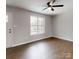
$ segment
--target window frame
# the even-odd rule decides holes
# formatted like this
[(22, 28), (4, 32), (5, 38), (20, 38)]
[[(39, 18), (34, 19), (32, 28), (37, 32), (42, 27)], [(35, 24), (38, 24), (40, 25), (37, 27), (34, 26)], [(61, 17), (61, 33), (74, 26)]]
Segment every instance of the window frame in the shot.
[[(44, 34), (45, 32), (45, 18), (43, 17), (34, 16), (30, 16), (30, 34), (33, 35)], [(36, 24), (34, 26), (32, 23), (32, 19), (33, 21), (32, 17), (36, 17)], [(35, 33), (33, 32), (32, 31), (33, 26), (37, 27), (37, 30), (36, 28)], [(43, 18), (40, 20), (44, 20), (40, 22), (43, 22), (41, 23), (40, 23), (40, 26), (38, 22), (39, 22), (39, 18)], [(40, 28), (40, 29), (39, 30), (39, 28)]]

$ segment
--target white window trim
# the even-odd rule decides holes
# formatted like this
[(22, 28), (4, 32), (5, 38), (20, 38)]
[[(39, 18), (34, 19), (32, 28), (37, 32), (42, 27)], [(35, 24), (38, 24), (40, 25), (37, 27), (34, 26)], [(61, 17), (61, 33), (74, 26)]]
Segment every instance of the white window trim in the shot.
[[(45, 33), (45, 19), (44, 17), (32, 16), (30, 16), (30, 33), (31, 35), (35, 35), (44, 34)], [(32, 25), (31, 22), (31, 17), (37, 17), (37, 24), (36, 25)], [(31, 26), (37, 26), (37, 31), (36, 29), (37, 32), (35, 33), (36, 34), (32, 33)], [(43, 18), (43, 25), (42, 25), (38, 25), (38, 18)], [(43, 29), (39, 30), (44, 32), (38, 32), (38, 31), (38, 27), (41, 26), (42, 27), (43, 26), (44, 28), (43, 30), (41, 30)]]

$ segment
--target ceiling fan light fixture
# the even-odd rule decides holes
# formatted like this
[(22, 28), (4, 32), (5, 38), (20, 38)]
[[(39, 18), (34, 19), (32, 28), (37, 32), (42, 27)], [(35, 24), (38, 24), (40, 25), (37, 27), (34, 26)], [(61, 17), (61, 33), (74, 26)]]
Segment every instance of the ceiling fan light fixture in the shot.
[(65, 5), (62, 4), (61, 6), (60, 4), (56, 5), (52, 4), (57, 0), (54, 0), (47, 2), (47, 7), (42, 10), (49, 9), (53, 11), (54, 11), (53, 7), (63, 7)]
[(51, 8), (51, 7), (49, 7), (48, 9), (50, 12)]
[(51, 1), (50, 4), (51, 6), (53, 3), (53, 1)]

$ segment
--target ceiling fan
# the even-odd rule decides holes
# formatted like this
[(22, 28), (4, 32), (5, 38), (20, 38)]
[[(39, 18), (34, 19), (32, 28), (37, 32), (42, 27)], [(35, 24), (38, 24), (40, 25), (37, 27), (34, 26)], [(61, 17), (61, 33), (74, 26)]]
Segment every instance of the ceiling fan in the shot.
[(65, 5), (53, 5), (53, 3), (57, 0), (54, 0), (47, 2), (47, 7), (42, 10), (45, 10), (50, 7), (52, 11), (54, 11), (53, 7), (63, 7)]

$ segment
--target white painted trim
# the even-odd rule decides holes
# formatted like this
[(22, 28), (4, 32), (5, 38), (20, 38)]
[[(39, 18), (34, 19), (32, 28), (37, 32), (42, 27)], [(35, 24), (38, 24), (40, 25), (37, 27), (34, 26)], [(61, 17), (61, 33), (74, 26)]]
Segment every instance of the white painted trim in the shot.
[(63, 40), (65, 40), (73, 42), (73, 40), (63, 37), (57, 36), (52, 36)]
[(32, 40), (30, 41), (17, 44), (7, 47), (6, 48), (16, 47), (17, 46), (29, 43), (37, 41), (42, 40), (46, 38), (50, 38), (52, 36), (47, 36), (49, 37), (45, 37), (38, 39)]
[(33, 42), (40, 40), (42, 40), (46, 38), (55, 37), (60, 39), (69, 41), (73, 42), (74, 41), (63, 37), (55, 36), (47, 36), (49, 37), (45, 37), (38, 39), (37, 39), (30, 41), (17, 44), (13, 45), (9, 47), (6, 48), (9, 48), (14, 47), (25, 44)]

